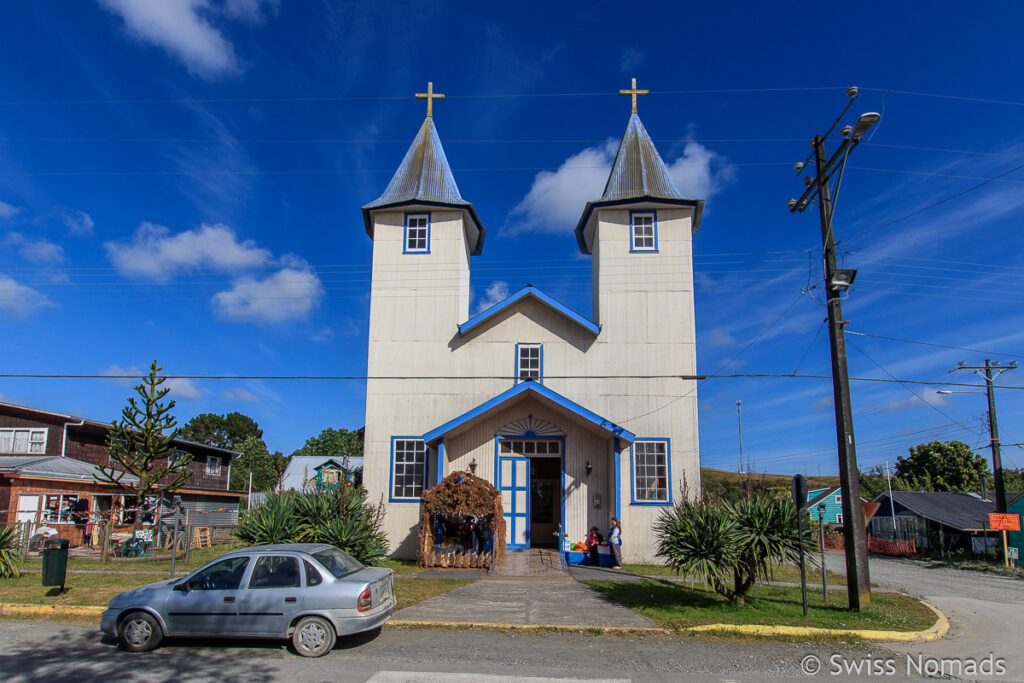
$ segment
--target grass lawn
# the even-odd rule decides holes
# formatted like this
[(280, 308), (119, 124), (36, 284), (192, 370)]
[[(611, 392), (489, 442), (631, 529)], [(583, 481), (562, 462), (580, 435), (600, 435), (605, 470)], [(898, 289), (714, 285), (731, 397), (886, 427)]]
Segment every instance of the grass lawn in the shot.
[(650, 618), (662, 627), (677, 628), (713, 623), (786, 625), (837, 628), (909, 631), (927, 629), (935, 623), (935, 614), (918, 600), (902, 594), (874, 592), (872, 608), (863, 613), (847, 612), (845, 590), (830, 591), (828, 604), (823, 603), (820, 591), (808, 590), (809, 618), (803, 619), (800, 589), (795, 587), (755, 586), (747, 596), (747, 605), (736, 607), (723, 597), (698, 585), (694, 587), (655, 580), (637, 582), (587, 581), (586, 585), (614, 600)]
[[(27, 574), (15, 579), (0, 579), (0, 602), (24, 603), (71, 606), (106, 606), (112, 597), (127, 590), (163, 579), (152, 575), (108, 574), (80, 574), (68, 575), (67, 591), (59, 595), (48, 594), (59, 589), (42, 587), (40, 574)], [(421, 601), (469, 584), (472, 580), (456, 579), (436, 579), (396, 578), (394, 584), (399, 609), (415, 604)]]
[[(624, 564), (623, 568), (630, 573), (647, 576), (677, 577), (674, 569), (663, 565)], [(779, 565), (772, 570), (771, 581), (800, 583), (800, 573), (798, 567), (787, 565)], [(808, 565), (807, 570), (807, 580), (809, 588), (813, 586), (821, 587), (821, 572)], [(828, 571), (828, 585), (846, 586), (845, 576)]]

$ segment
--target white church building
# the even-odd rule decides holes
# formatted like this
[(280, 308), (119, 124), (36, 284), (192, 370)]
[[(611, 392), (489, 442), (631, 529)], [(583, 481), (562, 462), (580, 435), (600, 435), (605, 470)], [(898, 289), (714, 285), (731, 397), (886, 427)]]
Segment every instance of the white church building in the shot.
[(607, 531), (612, 515), (622, 520), (623, 557), (626, 562), (653, 561), (657, 546), (652, 527), (661, 513), (685, 491), (699, 491), (698, 408), (695, 380), (696, 367), (691, 237), (699, 230), (704, 200), (683, 198), (637, 114), (633, 94), (633, 110), (602, 196), (588, 202), (575, 228), (576, 243), (592, 264), (592, 316), (588, 319), (530, 285), (477, 315), (470, 315), (472, 257), (482, 254), (486, 232), (473, 205), (461, 197), (430, 112), (383, 195), (362, 208), (366, 231), (373, 242), (364, 453), (364, 484), (373, 500), (384, 500), (386, 531), (395, 557), (415, 558), (421, 492), (454, 471), (473, 472), (502, 490), (507, 549), (554, 546), (560, 524), (571, 541), (582, 540), (593, 525)]

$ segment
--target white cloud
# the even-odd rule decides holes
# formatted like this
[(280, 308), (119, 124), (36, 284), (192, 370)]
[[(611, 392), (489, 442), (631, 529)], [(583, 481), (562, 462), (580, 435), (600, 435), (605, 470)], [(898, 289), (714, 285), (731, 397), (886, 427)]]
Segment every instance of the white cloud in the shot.
[(475, 315), (506, 299), (510, 294), (508, 283), (504, 281), (493, 281), (486, 289), (483, 297), (479, 298), (474, 309), (474, 315)]
[(278, 0), (224, 0), (223, 12), (228, 17), (254, 23), (262, 22), (266, 17), (266, 12), (276, 12), (279, 4)]
[(542, 171), (537, 174), (528, 193), (510, 214), (510, 232), (560, 232), (575, 225), (582, 213), (586, 202), (600, 197), (608, 178), (617, 148), (617, 142), (609, 138), (602, 146), (587, 148), (569, 158), (555, 171)]
[(104, 246), (111, 260), (122, 274), (146, 277), (156, 280), (166, 280), (178, 270), (188, 271), (203, 268), (225, 271), (234, 271), (265, 264), (271, 259), (271, 252), (258, 247), (250, 240), (239, 241), (231, 228), (221, 224), (211, 225), (203, 224), (199, 228), (172, 235), (167, 227), (144, 222), (137, 229), (130, 243), (107, 242)]
[(323, 328), (311, 337), (311, 341), (318, 343), (324, 343), (330, 340), (334, 335), (334, 329), (328, 326)]
[(17, 232), (9, 232), (3, 243), (6, 246), (14, 246), (25, 260), (35, 264), (56, 265), (63, 263), (65, 259), (62, 247), (45, 239), (33, 239)]
[(203, 394), (195, 385), (192, 381), (186, 378), (172, 378), (166, 380), (163, 386), (169, 389), (169, 395), (173, 397), (182, 398), (188, 400), (198, 400), (202, 398)]
[[(143, 371), (135, 366), (125, 368), (116, 364), (113, 364), (98, 374), (110, 377), (110, 381), (121, 386), (134, 386), (140, 383), (144, 377), (148, 376), (148, 371)], [(169, 396), (189, 400), (197, 400), (204, 396), (192, 381), (186, 378), (167, 378), (163, 384), (163, 388), (169, 389)]]
[[(618, 149), (618, 141), (610, 139), (600, 146), (587, 148), (569, 158), (555, 171), (542, 171), (537, 174), (528, 193), (511, 212), (508, 223), (510, 234), (521, 232), (562, 232), (575, 226), (587, 202), (601, 197)], [(732, 169), (725, 165), (713, 171), (713, 163), (718, 163), (719, 155), (696, 142), (689, 142), (684, 147), (683, 154), (667, 165), (670, 175), (684, 197), (707, 199), (719, 191), (724, 183), (732, 178)]]
[(63, 212), (62, 216), (62, 220), (68, 231), (71, 235), (84, 236), (93, 234), (94, 221), (88, 213), (80, 210), (69, 209)]
[(305, 318), (324, 296), (323, 287), (317, 275), (310, 270), (300, 270), (292, 268), (284, 268), (262, 280), (245, 277), (236, 280), (232, 288), (214, 295), (213, 302), (219, 314), (230, 319), (263, 323)]
[(0, 201), (0, 219), (11, 219), (21, 212), (22, 208)]
[[(184, 63), (189, 71), (200, 76), (211, 78), (237, 71), (238, 66), (233, 47), (220, 31), (208, 22), (208, 16), (215, 11), (208, 0), (99, 0), (102, 5), (123, 19), (127, 32), (137, 39), (160, 47)], [(252, 4), (235, 2), (233, 6)]]
[(0, 273), (0, 312), (19, 319), (23, 319), (33, 312), (41, 308), (56, 307), (51, 300), (45, 295), (29, 287), (20, 284), (4, 274)]
[(737, 342), (734, 336), (722, 328), (713, 328), (707, 334), (703, 341), (703, 348), (730, 347), (735, 346)]
[(233, 391), (224, 391), (223, 396), (226, 400), (257, 403), (261, 401), (260, 398), (251, 392), (243, 388), (238, 388)]
[(931, 390), (917, 391), (917, 395), (908, 394), (905, 398), (888, 400), (886, 405), (888, 412), (896, 412), (911, 408), (918, 408), (926, 405), (939, 406), (948, 404), (950, 402), (942, 395), (940, 395)]

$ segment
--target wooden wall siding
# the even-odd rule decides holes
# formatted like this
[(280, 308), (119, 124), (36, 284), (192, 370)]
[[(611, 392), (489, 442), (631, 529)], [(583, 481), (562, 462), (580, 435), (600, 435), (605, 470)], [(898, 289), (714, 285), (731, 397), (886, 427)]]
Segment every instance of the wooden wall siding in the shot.
[[(122, 469), (117, 462), (110, 460), (104, 436), (97, 434), (73, 434), (69, 431), (66, 455), (71, 458), (120, 470)], [(192, 453), (194, 460), (188, 465), (192, 473), (185, 487), (218, 490), (228, 490), (228, 467), (231, 458), (226, 454), (214, 453), (215, 457), (221, 457), (221, 470), (219, 475), (207, 475), (206, 470), (206, 454), (195, 447), (182, 445), (180, 449)], [(160, 483), (167, 483), (172, 477), (163, 478)]]
[[(455, 471), (469, 471), (469, 462), (475, 458), (478, 464), (476, 475), (497, 484), (494, 466), (495, 433), (507, 423), (530, 415), (551, 422), (565, 431), (565, 482), (566, 496), (565, 509), (566, 531), (572, 541), (582, 540), (590, 526), (597, 526), (605, 532), (614, 513), (614, 463), (610, 456), (610, 439), (597, 435), (574, 420), (535, 401), (528, 400), (500, 412), (446, 443), (446, 474)], [(593, 507), (593, 493), (601, 495), (600, 507)], [(585, 471), (585, 464), (589, 460), (593, 468), (589, 477)]]
[[(48, 421), (32, 418), (4, 414), (0, 414), (0, 428), (7, 429), (11, 428), (18, 429), (48, 429), (44, 454), (48, 456), (59, 456), (61, 451), (61, 444), (63, 423), (58, 424)], [(9, 452), (1, 455), (10, 455)]]

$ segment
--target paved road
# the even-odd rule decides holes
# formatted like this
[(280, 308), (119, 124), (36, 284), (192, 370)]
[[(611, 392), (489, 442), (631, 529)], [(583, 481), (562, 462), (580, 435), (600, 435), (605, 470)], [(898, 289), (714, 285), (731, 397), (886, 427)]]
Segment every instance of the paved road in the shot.
[[(938, 608), (949, 617), (951, 624), (950, 634), (939, 642), (886, 646), (895, 652), (924, 654), (930, 656), (984, 658), (991, 653), (1006, 660), (1009, 680), (1024, 680), (1024, 650), (1021, 646), (1021, 635), (1024, 631), (1024, 580), (1007, 578), (980, 572), (961, 570), (916, 561), (871, 557), (869, 568), (872, 582), (884, 588), (903, 591), (924, 599)], [(839, 553), (827, 553), (826, 564), (830, 570), (845, 574), (844, 556)]]
[(262, 680), (367, 682), (382, 683), (450, 681), (484, 683), (501, 680), (534, 683), (526, 676), (544, 680), (574, 678), (576, 682), (610, 680), (666, 682), (735, 680), (756, 681), (802, 678), (799, 667), (800, 659), (812, 651), (824, 659), (837, 648), (692, 638), (648, 637), (596, 637), (572, 634), (530, 635), (484, 631), (402, 630), (385, 629), (377, 635), (344, 639), (330, 655), (314, 660), (297, 657), (277, 643), (242, 647), (227, 641), (212, 645), (190, 641), (173, 642), (151, 653), (129, 655), (102, 641), (96, 628), (43, 621), (1, 620), (0, 629), (0, 677), (7, 681), (77, 681), (81, 680), (150, 681), (215, 681), (222, 683)]

